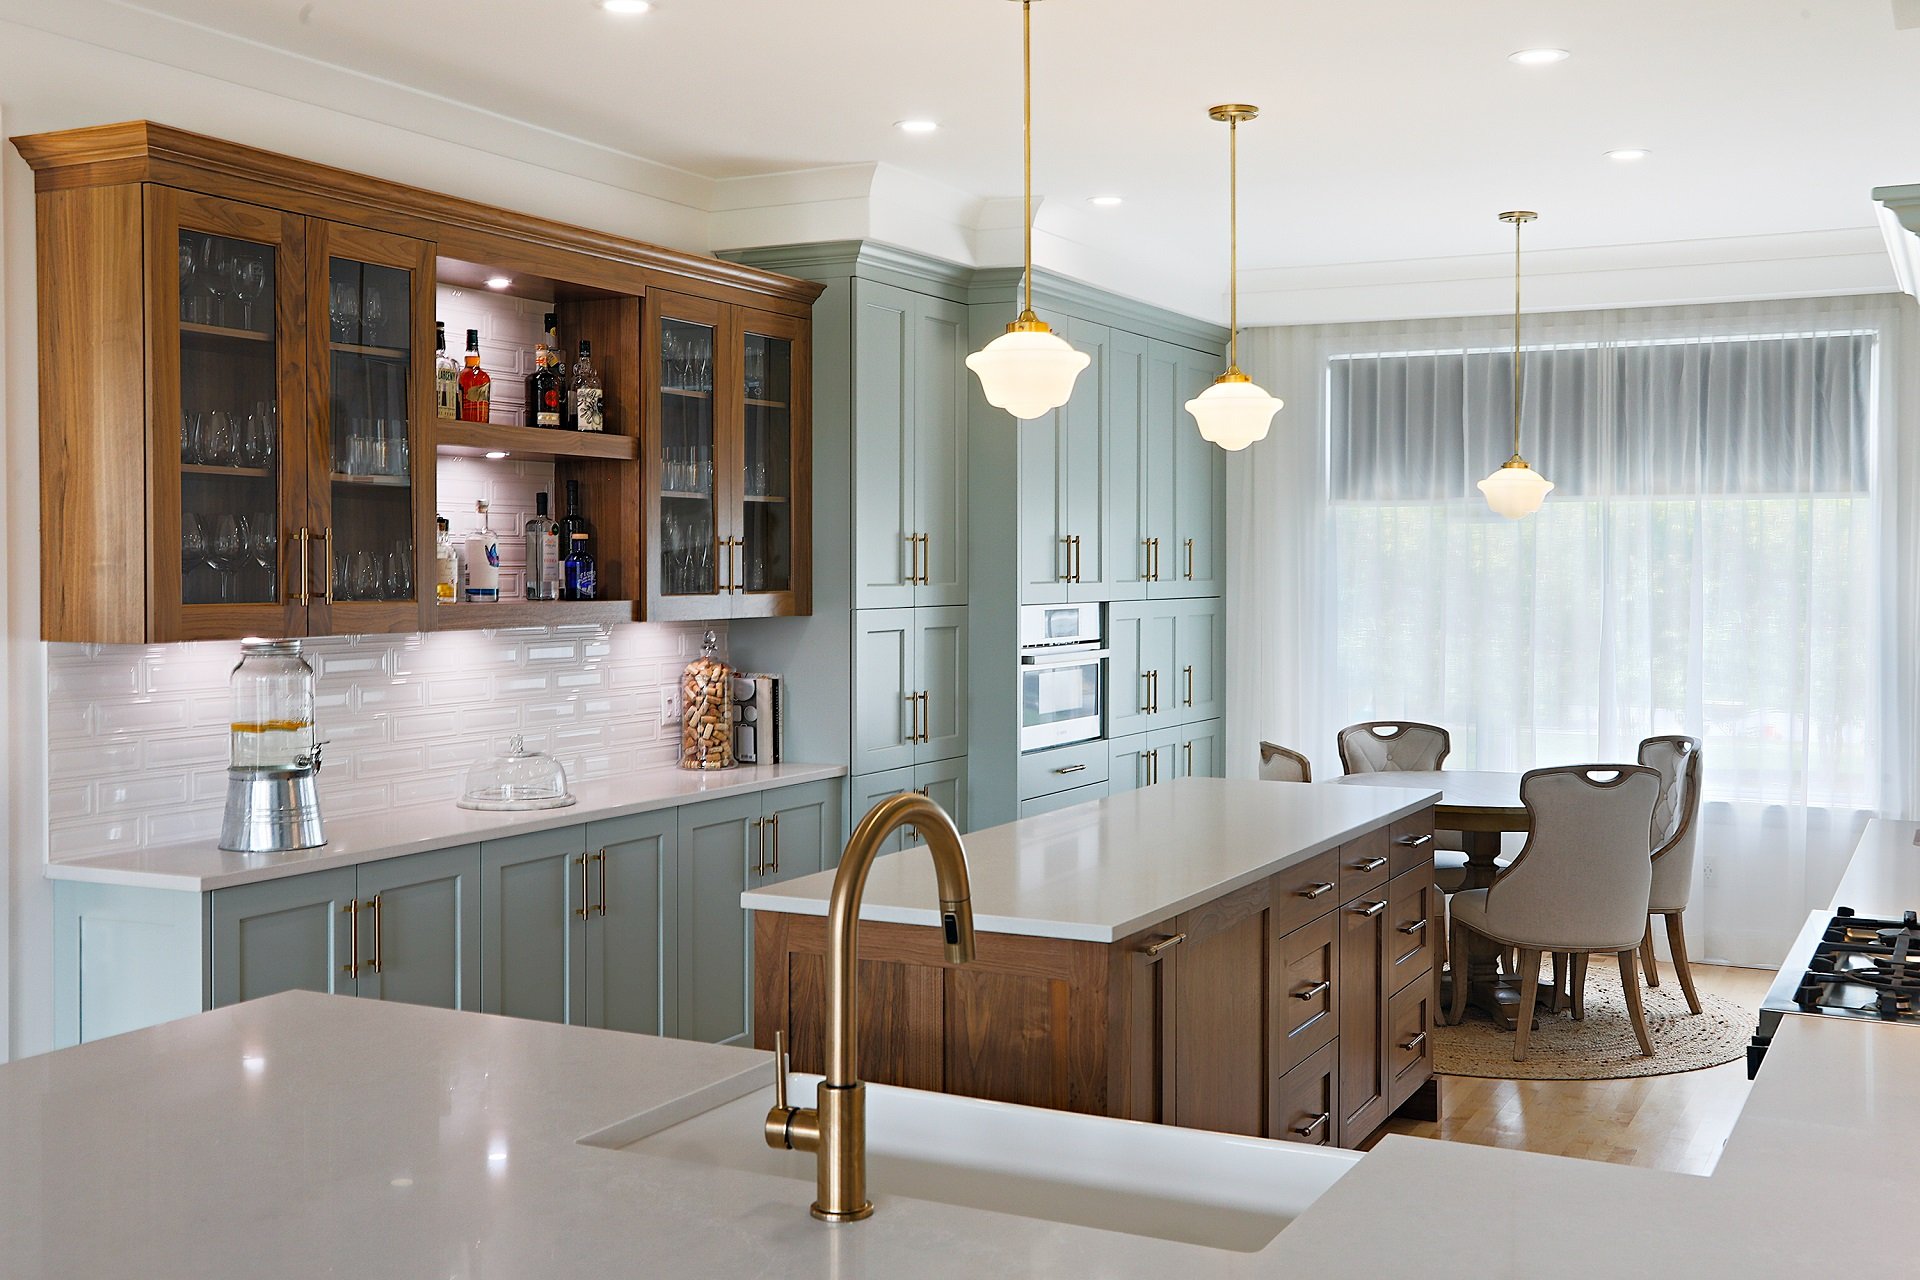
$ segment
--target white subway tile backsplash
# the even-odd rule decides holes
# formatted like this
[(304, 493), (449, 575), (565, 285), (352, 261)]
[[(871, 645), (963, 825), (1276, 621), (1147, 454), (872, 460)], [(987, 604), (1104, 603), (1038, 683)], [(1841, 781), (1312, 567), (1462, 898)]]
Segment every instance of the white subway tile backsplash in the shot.
[[(320, 787), (325, 814), (342, 816), (449, 804), (459, 795), (469, 766), (504, 747), (510, 733), (525, 731), (529, 747), (554, 753), (572, 778), (607, 777), (640, 770), (677, 767), (677, 733), (658, 724), (659, 685), (677, 683), (681, 665), (698, 650), (705, 624), (637, 624), (612, 627), (525, 628), (487, 632), (320, 638), (303, 643), (316, 674), (318, 735), (327, 743)], [(49, 645), (50, 855), (56, 859), (215, 837), (225, 796), (230, 674), (240, 654), (232, 642), (160, 646)]]

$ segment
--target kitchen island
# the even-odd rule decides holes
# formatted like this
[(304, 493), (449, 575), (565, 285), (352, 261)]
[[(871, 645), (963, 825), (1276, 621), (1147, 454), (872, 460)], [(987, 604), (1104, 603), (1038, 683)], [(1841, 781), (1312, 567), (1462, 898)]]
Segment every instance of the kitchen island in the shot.
[[(1431, 1119), (1436, 1107), (1428, 1033), (1435, 1019), (1435, 954), (1442, 916), (1432, 877), (1432, 790), (1360, 789), (1188, 777), (966, 835), (978, 956), (962, 967), (945, 959), (931, 860), (912, 847), (875, 860), (862, 901), (860, 1063), (867, 1080), (1007, 1102), (1318, 1144), (1357, 1147), (1400, 1107)], [(821, 1069), (827, 905), (835, 876), (824, 872), (750, 890), (741, 900), (755, 914), (755, 1043), (766, 1049), (784, 1029), (797, 1071)]]

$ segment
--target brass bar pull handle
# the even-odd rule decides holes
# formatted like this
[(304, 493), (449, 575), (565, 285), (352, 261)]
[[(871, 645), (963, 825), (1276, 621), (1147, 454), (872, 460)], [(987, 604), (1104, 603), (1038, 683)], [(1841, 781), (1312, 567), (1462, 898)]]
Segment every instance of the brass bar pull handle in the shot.
[(1425, 1031), (1421, 1031), (1408, 1040), (1400, 1044), (1400, 1049), (1411, 1052), (1417, 1050), (1427, 1041), (1428, 1035)]
[(921, 711), (921, 731), (920, 742), (925, 743), (930, 743), (931, 739), (930, 692), (922, 691), (919, 695)]
[(299, 548), (299, 579), (300, 591), (291, 598), (303, 605), (310, 605), (312, 598), (310, 568), (310, 554), (311, 534), (309, 529), (302, 526), (294, 536)]
[(590, 917), (591, 911), (588, 877), (588, 859), (584, 854), (574, 860), (579, 869), (580, 904), (572, 913), (578, 917), (584, 919)]
[(920, 579), (919, 557), (920, 545), (918, 536), (914, 534), (904, 534), (903, 539), (908, 543), (909, 557), (909, 571), (905, 578), (905, 582), (909, 584), (917, 584)]
[(1332, 985), (1331, 980), (1321, 980), (1293, 993), (1295, 999), (1303, 1001), (1310, 1001), (1331, 989)]
[(1420, 933), (1428, 927), (1429, 922), (1427, 918), (1422, 918), (1409, 924), (1401, 926), (1399, 931), (1405, 934), (1412, 935)]
[(1152, 684), (1154, 673), (1150, 671), (1145, 671), (1141, 673), (1142, 687), (1142, 704), (1139, 712), (1144, 715), (1151, 715), (1153, 711), (1152, 698)]
[(607, 882), (608, 878), (606, 849), (602, 848), (593, 857), (593, 861), (598, 864), (599, 872), (599, 900), (596, 907), (597, 912), (603, 917), (607, 914), (608, 902), (608, 891)]
[(382, 925), (383, 915), (382, 907), (383, 895), (377, 893), (371, 902), (374, 928), (374, 956), (369, 970), (374, 973), (383, 973), (383, 929)]
[(1421, 847), (1431, 842), (1434, 838), (1432, 834), (1422, 834), (1415, 836), (1404, 836), (1397, 839), (1396, 844), (1407, 847)]
[(1068, 775), (1084, 771), (1089, 767), (1084, 763), (1054, 768), (1052, 772), (1057, 775)]
[(1160, 581), (1160, 539), (1156, 537), (1151, 540), (1151, 558), (1152, 562), (1151, 577), (1153, 581)]
[(749, 824), (752, 834), (747, 837), (753, 844), (753, 861), (749, 873), (757, 877), (763, 875), (765, 870), (764, 847), (764, 819), (755, 819)]
[(919, 585), (930, 585), (931, 554), (930, 549), (930, 534), (920, 534), (918, 540), (921, 548)]
[(1195, 539), (1189, 537), (1185, 542), (1186, 561), (1185, 578), (1190, 581), (1194, 579), (1194, 557)]
[(1337, 886), (1331, 882), (1317, 882), (1300, 891), (1300, 896), (1309, 900), (1316, 899), (1334, 890)]
[(1142, 953), (1150, 957), (1156, 957), (1185, 941), (1188, 935), (1184, 932), (1179, 932), (1159, 940), (1142, 948)]
[(745, 588), (740, 576), (740, 564), (743, 559), (744, 538), (730, 538), (732, 546), (729, 559), (729, 578), (732, 592), (744, 592)]
[(1370, 873), (1387, 865), (1388, 859), (1384, 857), (1374, 857), (1366, 858), (1352, 864), (1353, 869), (1365, 873)]
[(779, 875), (780, 867), (780, 834), (779, 815), (776, 813), (767, 820), (770, 826), (772, 834), (772, 857), (770, 870), (772, 874)]
[(1364, 917), (1373, 917), (1385, 910), (1387, 903), (1383, 900), (1355, 907), (1354, 911)]
[(1082, 553), (1082, 539), (1080, 535), (1073, 535), (1072, 540), (1073, 571), (1073, 582), (1078, 583), (1083, 582), (1082, 573), (1083, 562)]
[(1194, 745), (1192, 741), (1188, 741), (1184, 744), (1185, 758), (1185, 768), (1186, 776), (1190, 777), (1193, 776), (1193, 751)]
[(919, 702), (917, 693), (909, 693), (902, 696), (910, 710), (910, 723), (909, 734), (902, 740), (906, 743), (910, 744), (919, 742)]
[(1142, 575), (1142, 580), (1151, 581), (1153, 577), (1152, 558), (1153, 538), (1144, 538), (1142, 542), (1145, 563)]
[(1061, 568), (1059, 580), (1063, 582), (1073, 582), (1073, 565), (1072, 549), (1073, 539), (1071, 535), (1062, 535), (1059, 540), (1062, 545)]
[(359, 901), (355, 899), (346, 904), (342, 909), (349, 919), (350, 925), (349, 960), (341, 967), (349, 977), (357, 977), (359, 972), (358, 957), (358, 917), (360, 909)]
[(1184, 705), (1188, 708), (1192, 708), (1194, 704), (1194, 665), (1188, 665), (1184, 668), (1185, 684), (1185, 694)]
[(724, 570), (726, 541), (720, 537), (716, 529), (714, 536), (714, 570), (716, 575), (715, 582), (715, 594), (731, 590), (723, 579)]
[(330, 526), (323, 530), (323, 553), (325, 573), (324, 601), (330, 605), (335, 599), (333, 540), (333, 533)]
[(1307, 1124), (1293, 1127), (1292, 1131), (1301, 1137), (1309, 1137), (1326, 1124), (1330, 1118), (1330, 1112), (1322, 1112), (1313, 1117)]

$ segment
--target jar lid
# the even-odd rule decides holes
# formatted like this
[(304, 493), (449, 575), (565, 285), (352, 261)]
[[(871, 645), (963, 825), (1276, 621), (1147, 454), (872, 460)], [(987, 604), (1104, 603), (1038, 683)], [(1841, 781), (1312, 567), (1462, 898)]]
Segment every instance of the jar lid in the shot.
[(267, 639), (250, 637), (243, 640), (241, 644), (242, 654), (248, 656), (298, 656), (302, 650), (299, 639)]
[(506, 751), (474, 765), (467, 774), (465, 790), (457, 803), (459, 807), (480, 810), (526, 810), (565, 807), (576, 803), (569, 791), (563, 768), (557, 760), (543, 752), (527, 750), (522, 735), (516, 734), (511, 737)]

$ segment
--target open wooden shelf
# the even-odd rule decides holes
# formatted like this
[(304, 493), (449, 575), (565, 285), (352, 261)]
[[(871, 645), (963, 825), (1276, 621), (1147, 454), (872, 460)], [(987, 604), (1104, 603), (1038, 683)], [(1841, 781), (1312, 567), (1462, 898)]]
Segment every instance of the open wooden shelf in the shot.
[(711, 491), (702, 492), (662, 490), (660, 494), (661, 498), (668, 499), (709, 502), (713, 501), (713, 495)]
[(265, 332), (181, 321), (177, 327), (182, 334), (190, 334), (204, 337), (219, 338), (254, 342), (271, 343), (274, 339), (272, 332)]
[(551, 601), (502, 600), (496, 603), (457, 603), (435, 605), (431, 615), (431, 629), (438, 631), (591, 624), (629, 623), (637, 618), (635, 604), (632, 600)]
[(353, 354), (391, 360), (404, 360), (410, 357), (411, 353), (407, 348), (351, 344), (334, 341), (329, 343), (330, 350), (337, 353)]
[(712, 400), (713, 392), (709, 389), (702, 389), (671, 387), (662, 387), (660, 390), (663, 395), (704, 400)]
[(403, 474), (396, 475), (384, 474), (355, 474), (336, 471), (330, 474), (332, 482), (339, 484), (390, 487), (408, 487), (411, 483), (410, 476)]
[(482, 456), (489, 451), (504, 451), (514, 457), (553, 460), (568, 459), (635, 460), (639, 455), (639, 440), (634, 437), (609, 433), (579, 432), (512, 425), (435, 419), (429, 429), (438, 452)]
[(179, 468), (182, 475), (194, 475), (230, 478), (269, 478), (274, 474), (269, 469), (221, 465), (213, 464), (182, 464)]

